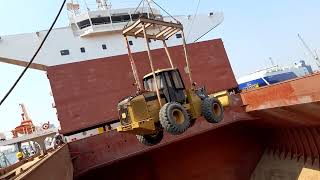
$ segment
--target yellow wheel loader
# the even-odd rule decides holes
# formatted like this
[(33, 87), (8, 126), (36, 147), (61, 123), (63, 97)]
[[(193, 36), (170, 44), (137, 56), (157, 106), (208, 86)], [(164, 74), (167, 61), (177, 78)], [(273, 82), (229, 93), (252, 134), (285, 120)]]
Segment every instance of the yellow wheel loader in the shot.
[[(127, 47), (130, 62), (137, 87), (137, 94), (126, 98), (119, 102), (118, 107), (120, 124), (117, 128), (117, 132), (123, 132), (135, 134), (139, 142), (149, 146), (158, 144), (163, 139), (163, 130), (171, 134), (176, 135), (184, 133), (194, 122), (198, 117), (202, 116), (210, 123), (219, 123), (223, 118), (224, 110), (220, 101), (214, 97), (209, 97), (206, 93), (204, 88), (196, 88), (196, 84), (193, 82), (188, 57), (185, 39), (183, 31), (183, 27), (181, 23), (168, 22), (158, 19), (140, 18), (130, 25), (124, 28), (123, 33)], [(183, 46), (185, 54), (187, 73), (189, 77), (191, 85), (191, 89), (186, 89), (185, 84), (182, 79), (179, 69), (174, 67), (169, 51), (165, 41), (178, 32), (182, 33)], [(144, 38), (148, 54), (151, 72), (143, 77), (143, 86), (138, 77), (138, 73), (133, 59), (128, 41), (128, 36), (139, 37)], [(148, 40), (162, 41), (171, 67), (166, 69), (154, 70), (153, 62)]]

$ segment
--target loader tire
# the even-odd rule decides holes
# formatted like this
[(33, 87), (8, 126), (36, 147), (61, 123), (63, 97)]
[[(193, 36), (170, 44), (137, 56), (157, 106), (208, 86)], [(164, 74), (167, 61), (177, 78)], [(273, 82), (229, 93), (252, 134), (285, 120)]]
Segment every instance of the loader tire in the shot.
[(150, 135), (136, 135), (137, 138), (139, 142), (143, 144), (148, 146), (152, 146), (157, 144), (160, 143), (163, 138), (163, 132), (164, 131), (160, 130), (158, 131), (154, 134)]
[(217, 98), (207, 98), (203, 100), (201, 105), (201, 109), (203, 117), (210, 123), (218, 123), (223, 119), (224, 111), (223, 107), (220, 102)]
[(187, 130), (190, 126), (190, 119), (188, 114), (186, 110), (181, 104), (174, 102), (169, 102), (164, 105), (160, 110), (159, 114), (160, 122), (163, 128), (169, 133), (175, 135), (181, 134)]

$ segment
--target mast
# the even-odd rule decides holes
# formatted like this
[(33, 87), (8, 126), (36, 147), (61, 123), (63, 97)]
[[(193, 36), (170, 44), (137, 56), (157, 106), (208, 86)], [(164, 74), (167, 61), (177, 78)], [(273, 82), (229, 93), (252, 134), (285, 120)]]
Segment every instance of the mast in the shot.
[(24, 104), (19, 104), (22, 110), (22, 115), (21, 113), (23, 121), (31, 120), (30, 119), (30, 118), (28, 114)]
[(298, 37), (306, 49), (310, 54), (316, 62), (318, 66), (319, 69), (320, 67), (320, 60), (315, 50), (315, 54), (313, 53), (311, 49), (301, 36), (302, 35), (298, 34)]
[(108, 8), (107, 0), (96, 0), (96, 2), (98, 6), (99, 9), (103, 10), (107, 10)]

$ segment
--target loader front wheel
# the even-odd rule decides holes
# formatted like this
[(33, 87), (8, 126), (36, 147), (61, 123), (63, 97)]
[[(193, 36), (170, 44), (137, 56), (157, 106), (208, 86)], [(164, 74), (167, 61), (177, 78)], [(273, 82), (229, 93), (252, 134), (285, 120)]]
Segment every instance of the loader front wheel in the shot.
[(223, 107), (220, 102), (217, 98), (207, 98), (202, 101), (201, 108), (203, 117), (210, 123), (218, 123), (223, 119), (224, 111)]
[(160, 122), (163, 128), (169, 133), (175, 135), (181, 134), (187, 130), (190, 126), (190, 119), (188, 114), (186, 110), (181, 104), (174, 102), (169, 102), (164, 105), (160, 110), (159, 114)]
[(139, 142), (143, 144), (148, 146), (152, 146), (157, 144), (160, 143), (163, 138), (163, 130), (161, 130), (157, 131), (155, 134), (149, 135), (136, 135), (137, 138)]

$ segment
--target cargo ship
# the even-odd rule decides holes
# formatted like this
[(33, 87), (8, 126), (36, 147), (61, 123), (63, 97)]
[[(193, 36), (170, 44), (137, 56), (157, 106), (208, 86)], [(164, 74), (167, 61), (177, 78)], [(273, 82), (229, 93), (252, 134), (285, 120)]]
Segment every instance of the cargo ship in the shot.
[[(73, 3), (68, 3), (67, 6), (69, 14), (69, 26), (54, 29), (30, 68), (47, 71), (55, 99), (55, 104), (63, 133), (73, 134), (77, 131), (102, 122), (108, 119), (116, 120), (117, 118), (115, 107), (107, 111), (102, 107), (95, 110), (98, 111), (95, 118), (82, 114), (87, 111), (91, 111), (92, 106), (87, 103), (96, 101), (85, 92), (85, 96), (91, 99), (89, 102), (82, 98), (86, 105), (81, 110), (69, 103), (60, 105), (60, 101), (69, 100), (83, 95), (84, 89), (76, 86), (81, 84), (81, 77), (69, 76), (71, 80), (76, 77), (75, 96), (69, 95), (60, 99), (56, 88), (59, 88), (60, 81), (54, 79), (60, 76), (54, 71), (64, 72), (68, 72), (70, 66), (79, 66), (88, 67), (83, 73), (91, 72), (90, 80), (93, 84), (100, 80), (95, 75), (103, 75), (100, 77), (113, 77), (112, 71), (117, 67), (121, 68), (123, 72), (127, 72), (129, 65), (128, 60), (123, 60), (127, 53), (126, 46), (122, 36), (122, 30), (124, 26), (140, 17), (150, 17), (167, 21), (173, 20), (169, 15), (163, 16), (158, 9), (142, 7), (138, 8), (111, 9), (109, 4), (105, 1), (97, 1), (97, 10), (87, 10), (81, 11), (79, 4)], [(0, 42), (0, 62), (25, 66), (35, 50), (38, 47), (47, 31), (39, 31), (39, 32), (2, 36)], [(224, 17), (222, 13), (207, 12), (209, 13), (203, 14), (180, 16), (172, 16), (177, 20), (182, 23), (186, 37), (188, 43), (196, 41), (222, 23)], [(145, 50), (145, 44), (141, 39), (129, 38), (129, 44), (133, 52), (138, 54)], [(182, 36), (178, 33), (175, 37), (169, 39), (167, 42), (168, 47), (172, 47), (180, 45)], [(105, 70), (107, 74), (100, 74), (94, 67), (90, 68), (90, 66), (103, 61), (106, 65)], [(151, 41), (149, 42), (151, 49), (159, 49), (163, 44)], [(111, 102), (117, 104), (120, 94), (112, 95)], [(130, 77), (130, 74), (122, 74), (118, 79), (125, 79)], [(84, 123), (77, 123), (80, 117), (83, 119), (91, 119)], [(118, 83), (114, 83), (114, 89), (110, 89), (111, 93), (117, 91), (115, 87)], [(66, 105), (71, 109), (64, 111)], [(80, 131), (88, 135), (93, 133)], [(78, 124), (71, 128), (70, 124)], [(101, 94), (103, 90), (101, 89), (97, 95)], [(69, 77), (62, 77), (67, 81)], [(112, 83), (107, 81), (102, 84)], [(20, 53), (15, 53), (18, 49)]]
[(286, 67), (282, 67), (277, 65), (272, 67), (261, 70), (255, 72), (241, 77), (237, 79), (237, 81), (239, 85), (239, 90), (243, 90), (260, 87), (268, 85), (273, 84), (303, 76), (314, 73), (311, 66), (306, 64), (305, 61), (302, 60), (292, 66)]
[[(218, 124), (208, 124), (201, 118), (184, 134), (175, 136), (165, 133), (163, 141), (156, 146), (148, 147), (139, 143), (134, 135), (119, 133), (115, 130), (119, 122), (116, 104), (124, 97), (135, 92), (134, 81), (124, 43), (121, 36), (121, 28), (129, 21), (134, 20), (136, 9), (110, 10), (106, 1), (97, 1), (99, 9), (81, 14), (78, 10), (78, 5), (73, 3), (67, 5), (71, 12), (70, 19), (70, 26), (53, 30), (51, 37), (41, 51), (32, 68), (46, 71), (50, 82), (61, 127), (61, 132), (67, 139), (67, 143), (45, 157), (21, 175), (25, 179), (49, 178), (58, 179), (180, 179), (285, 179), (320, 179), (319, 163), (320, 151), (320, 116), (317, 112), (320, 108), (320, 98), (319, 73), (314, 73), (261, 87), (240, 92), (226, 52), (222, 40), (218, 39), (196, 42), (200, 38), (222, 22), (223, 16), (219, 13), (211, 13), (194, 16), (175, 16), (184, 26), (186, 32), (190, 31), (187, 46), (195, 82), (202, 84), (212, 93), (224, 90), (228, 92), (228, 107), (226, 107), (223, 121)], [(0, 43), (0, 61), (23, 66), (27, 64), (28, 59), (43, 37), (46, 31), (2, 37)], [(131, 45), (134, 50), (133, 56), (141, 78), (151, 70), (146, 64), (148, 56), (143, 50), (143, 43), (131, 38)], [(174, 52), (171, 57), (178, 62), (175, 66), (184, 72), (183, 59), (184, 55), (183, 47), (175, 41), (181, 37), (178, 35), (169, 40), (169, 51)], [(151, 41), (152, 55), (156, 58), (154, 63), (157, 68), (166, 68), (166, 52), (157, 47), (161, 46)], [(11, 50), (23, 46), (25, 50), (18, 54)], [(154, 8), (158, 18), (167, 19)], [(149, 13), (141, 10), (140, 13), (147, 17)], [(183, 72), (182, 77), (186, 81), (187, 75)], [(30, 44), (27, 48), (23, 42)], [(6, 171), (0, 171), (1, 176)]]

